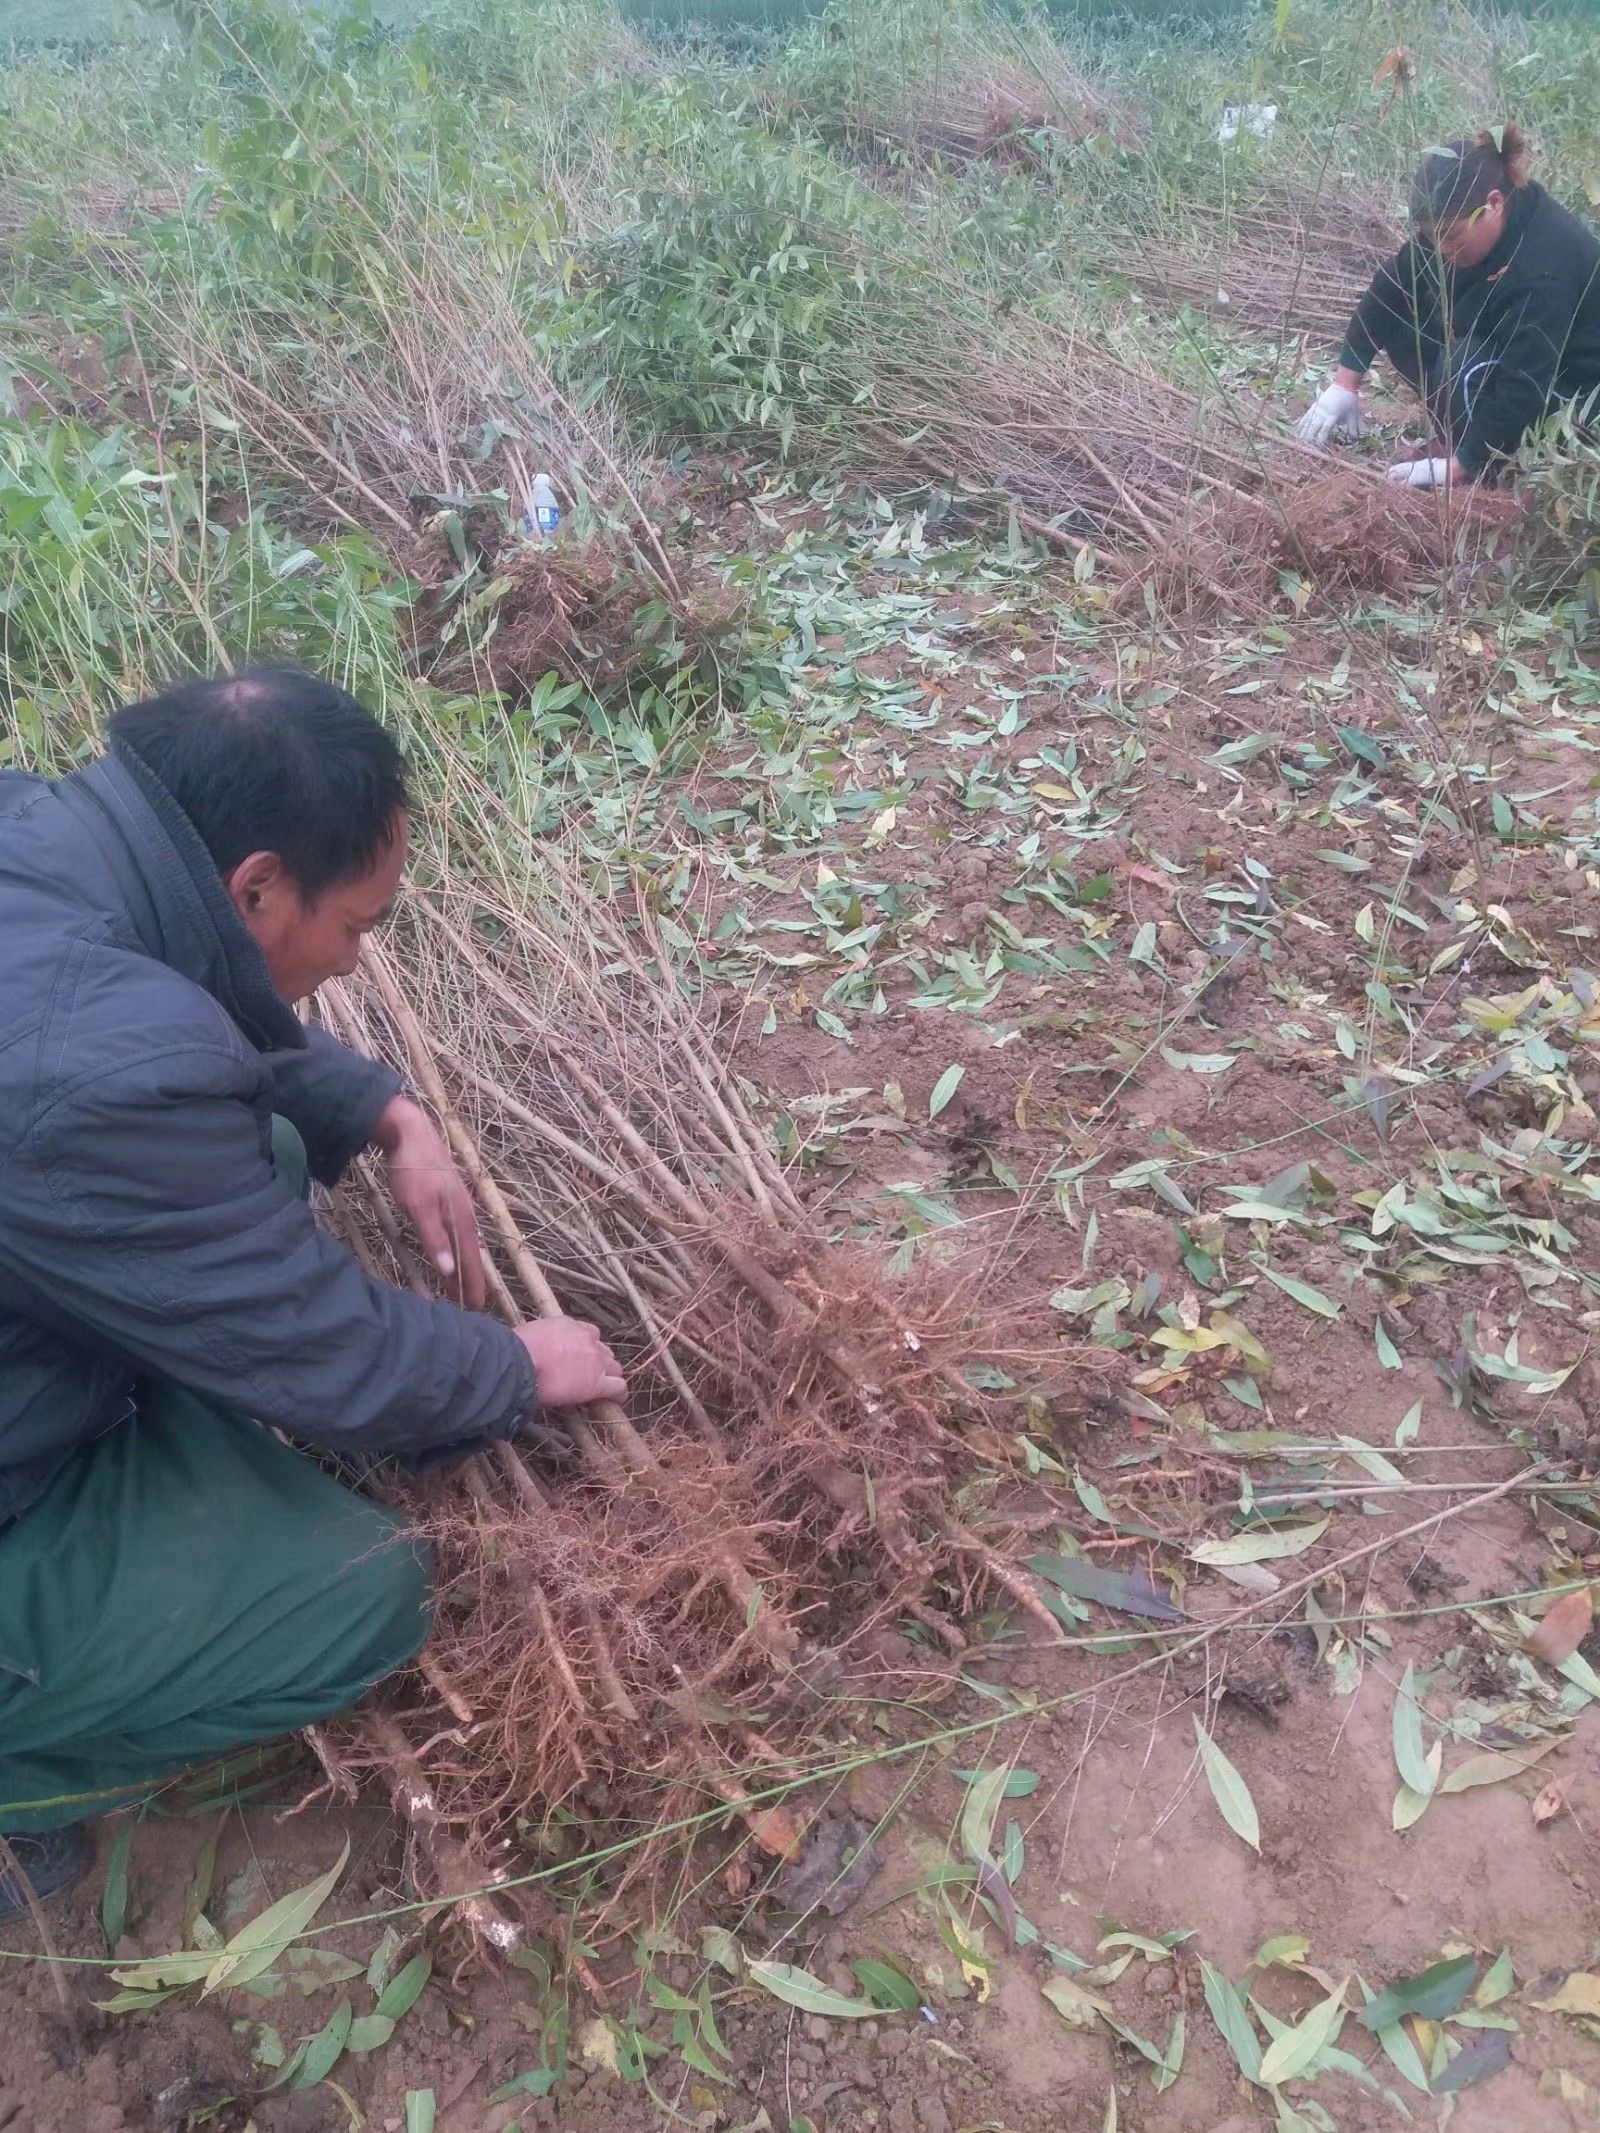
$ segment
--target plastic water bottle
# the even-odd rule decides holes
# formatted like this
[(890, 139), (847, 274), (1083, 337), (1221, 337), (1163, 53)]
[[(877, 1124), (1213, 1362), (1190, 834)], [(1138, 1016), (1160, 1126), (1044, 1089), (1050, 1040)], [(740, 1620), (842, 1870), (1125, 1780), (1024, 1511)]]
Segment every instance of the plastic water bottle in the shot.
[(560, 508), (549, 474), (541, 471), (535, 477), (529, 494), (528, 509), (521, 522), (521, 530), (527, 535), (547, 539), (556, 534), (560, 521)]

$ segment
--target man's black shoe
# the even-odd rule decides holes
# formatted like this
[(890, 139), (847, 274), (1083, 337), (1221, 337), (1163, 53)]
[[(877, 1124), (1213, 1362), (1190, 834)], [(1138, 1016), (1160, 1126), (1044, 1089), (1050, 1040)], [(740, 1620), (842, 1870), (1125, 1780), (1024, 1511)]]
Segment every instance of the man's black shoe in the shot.
[(86, 1826), (79, 1823), (41, 1834), (18, 1834), (5, 1837), (12, 1857), (0, 1854), (0, 1926), (28, 1913), (27, 1895), (17, 1882), (17, 1869), (26, 1876), (35, 1899), (41, 1900), (70, 1888), (82, 1877), (89, 1863), (92, 1849)]

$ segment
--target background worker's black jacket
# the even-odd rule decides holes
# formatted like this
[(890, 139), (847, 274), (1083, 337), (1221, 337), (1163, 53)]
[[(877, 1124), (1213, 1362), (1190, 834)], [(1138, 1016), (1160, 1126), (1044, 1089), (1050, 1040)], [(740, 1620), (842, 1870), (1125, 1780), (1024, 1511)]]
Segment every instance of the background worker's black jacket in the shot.
[(1496, 460), (1515, 452), (1526, 433), (1552, 407), (1600, 389), (1600, 242), (1588, 227), (1534, 183), (1511, 193), (1503, 235), (1483, 262), (1467, 271), (1445, 268), (1432, 248), (1414, 239), (1377, 272), (1351, 323), (1340, 361), (1364, 373), (1379, 350), (1438, 407), (1453, 407), (1451, 447), (1463, 470), (1476, 478)]
[(288, 1116), (305, 1138), (314, 1175), (330, 1183), (363, 1144), (400, 1083), (389, 1070), (304, 1027), (280, 997), (193, 827), (140, 760), (121, 751), (54, 785), (19, 774), (0, 775), (0, 1528), (30, 1506), (77, 1448), (133, 1415), (137, 1380), (160, 1376), (326, 1448), (422, 1456), (506, 1435), (535, 1408), (537, 1384), (527, 1352), (504, 1324), (376, 1282), (274, 1178), (268, 1143), (273, 1112)]

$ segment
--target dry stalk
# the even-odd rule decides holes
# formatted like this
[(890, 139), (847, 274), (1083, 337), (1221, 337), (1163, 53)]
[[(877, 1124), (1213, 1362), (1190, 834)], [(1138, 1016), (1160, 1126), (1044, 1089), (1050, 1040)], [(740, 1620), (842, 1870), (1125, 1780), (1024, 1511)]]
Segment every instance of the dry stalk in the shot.
[[(500, 1878), (484, 1867), (447, 1827), (428, 1782), (397, 1721), (374, 1712), (363, 1720), (377, 1750), (377, 1760), (387, 1779), (393, 1803), (429, 1859), (434, 1885), (444, 1891), (486, 1891)], [(489, 1893), (476, 1893), (452, 1898), (457, 1913), (474, 1934), (500, 1955), (514, 1951), (521, 1938), (521, 1927)]]
[[(373, 952), (369, 963), (384, 1005), (404, 1039), (413, 1073), (442, 1120), (452, 1145), (524, 1289), (540, 1317), (563, 1316), (558, 1299), (523, 1240), (500, 1187), (489, 1173), (478, 1147), (452, 1103), (425, 1034), (380, 953)], [(776, 1614), (758, 1578), (723, 1544), (717, 1544), (719, 1566), (731, 1600), (742, 1615), (754, 1641), (773, 1661), (792, 1662), (802, 1649), (799, 1634)], [(598, 1402), (591, 1411), (634, 1474), (648, 1476), (670, 1500), (676, 1493), (671, 1475), (616, 1402)]]
[(81, 2048), (83, 2044), (83, 2024), (78, 2010), (67, 1991), (64, 1981), (60, 1956), (40, 1901), (10, 1842), (0, 1833), (0, 1865), (18, 1891), (40, 1941), (49, 1977), (68, 2029)]
[[(401, 1499), (439, 1559), (439, 1599), (427, 1673), (391, 1694), (441, 1827), (482, 1848), (519, 1819), (583, 1799), (588, 1813), (640, 1774), (722, 1798), (760, 1843), (783, 1832), (741, 1788), (755, 1710), (780, 1748), (799, 1742), (870, 1658), (872, 1630), (909, 1615), (951, 1653), (964, 1643), (946, 1608), (983, 1591), (1025, 1608), (1033, 1596), (992, 1537), (973, 1533), (954, 1513), (955, 1491), (969, 1464), (958, 1425), (981, 1401), (954, 1366), (981, 1354), (1026, 1369), (1012, 1338), (996, 1339), (974, 1308), (984, 1269), (889, 1284), (870, 1255), (821, 1242), (647, 931), (618, 947), (616, 918), (540, 847), (537, 896), (516, 872), (441, 875), (364, 978), (329, 992), (327, 1016), (349, 1043), (407, 1061), (416, 1090), (437, 1114), (482, 1209), (492, 1306), (510, 1319), (576, 1308), (600, 1321), (630, 1374), (630, 1406), (571, 1417), (577, 1465), (546, 1475), (508, 1445)], [(375, 1183), (345, 1197), (370, 1265), (427, 1286)]]

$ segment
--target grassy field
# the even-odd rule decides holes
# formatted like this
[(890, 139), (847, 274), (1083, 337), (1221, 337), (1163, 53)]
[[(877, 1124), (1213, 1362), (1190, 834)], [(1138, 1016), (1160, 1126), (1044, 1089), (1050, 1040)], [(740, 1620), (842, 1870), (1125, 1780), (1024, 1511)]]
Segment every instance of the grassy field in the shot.
[[(1263, 6), (688, 5), (528, 0), (321, 13), (252, 0), (184, 0), (142, 16), (9, 4), (1, 88), (0, 763), (64, 772), (116, 703), (177, 672), (283, 657), (340, 674), (404, 732), (419, 776), (418, 893), (335, 1024), (432, 1073), (506, 1188), (492, 1239), (513, 1292), (531, 1239), (565, 1305), (605, 1319), (636, 1373), (626, 1466), (518, 1499), (413, 1493), (456, 1570), (428, 1673), (392, 1685), (383, 1704), (474, 1869), (527, 1887), (523, 1955), (491, 1977), (431, 1905), (462, 1886), (369, 1792), (283, 1820), (236, 1771), (109, 1834), (101, 1882), (61, 1930), (78, 2000), (118, 1998), (88, 2035), (93, 2123), (264, 2133), (371, 2123), (422, 2133), (661, 2123), (928, 2133), (982, 2125), (1344, 2133), (1453, 2115), (1460, 2132), (1597, 2122), (1592, 1609), (1600, 1082), (1594, 970), (1600, 457), (1567, 422), (1529, 445), (1510, 506), (1398, 505), (1380, 470), (1422, 437), (1404, 395), (1379, 383), (1376, 436), (1329, 461), (1291, 440), (1430, 144), (1515, 115), (1563, 199), (1600, 206), (1600, 43), (1584, 8), (1318, 0)], [(0, 2125), (77, 2126), (80, 2074), (52, 2068), (50, 1978), (18, 1937), (21, 1983), (0, 2017)], [(257, 1987), (194, 1999), (195, 1966), (340, 1855), (349, 1875)], [(565, 507), (551, 547), (518, 531), (541, 470)], [(491, 1571), (511, 1563), (546, 1611), (531, 1637)], [(386, 1235), (343, 1201), (328, 1213), (402, 1278)], [(338, 1791), (357, 1725), (323, 1743)]]
[[(668, 37), (708, 33), (750, 40), (778, 39), (826, 13), (826, 0), (621, 0), (620, 11), (626, 21)], [(0, 9), (0, 41), (26, 44), (90, 38), (98, 42), (158, 28), (163, 10), (138, 6), (136, 0), (46, 0), (30, 7), (21, 0), (5, 0)], [(1114, 0), (1052, 0), (1045, 14), (1058, 23), (1104, 27), (1119, 32), (1139, 23), (1167, 24), (1176, 19), (1186, 31), (1236, 21), (1258, 2), (1253, 0)], [(372, 10), (379, 21), (406, 24), (449, 16), (453, 9), (429, 4), (431, 0), (384, 0)], [(1584, 4), (1584, 0), (1544, 0), (1547, 7)]]

